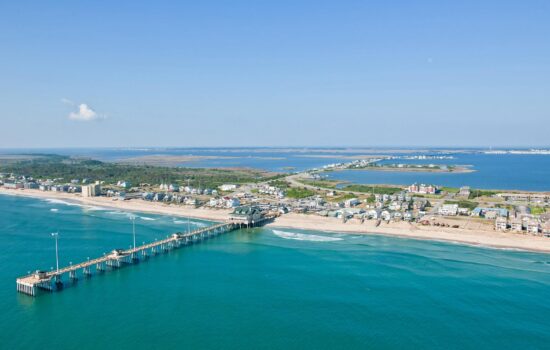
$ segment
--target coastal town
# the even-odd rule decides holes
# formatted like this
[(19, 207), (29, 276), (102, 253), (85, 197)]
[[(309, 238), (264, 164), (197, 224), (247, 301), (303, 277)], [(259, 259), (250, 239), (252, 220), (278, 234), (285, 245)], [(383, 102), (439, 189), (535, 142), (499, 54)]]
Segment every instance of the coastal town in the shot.
[(116, 181), (108, 182), (100, 178), (36, 178), (27, 174), (9, 173), (0, 173), (0, 188), (5, 193), (21, 191), (37, 194), (65, 194), (75, 199), (86, 199), (101, 198), (112, 203), (140, 202), (145, 209), (150, 205), (169, 207), (177, 212), (178, 208), (189, 210), (207, 209), (211, 212), (228, 212), (244, 206), (251, 207), (280, 216), (297, 215), (311, 219), (324, 217), (353, 232), (364, 225), (366, 230), (375, 230), (379, 227), (401, 227), (399, 223), (407, 223), (409, 227), (456, 230), (468, 230), (478, 232), (493, 231), (532, 236), (550, 237), (550, 194), (518, 191), (511, 192), (479, 190), (464, 186), (460, 188), (441, 187), (434, 184), (413, 183), (408, 186), (353, 185), (327, 180), (323, 174), (327, 169), (349, 169), (367, 166), (380, 159), (363, 159), (345, 163), (331, 164), (302, 172), (287, 174), (263, 181), (244, 183), (223, 183), (214, 188), (183, 182), (144, 183), (134, 184), (123, 178)]
[(440, 349), (519, 350), (550, 349), (550, 59), (550, 0), (438, 1), (3, 1), (0, 7), (1, 66), (0, 131), (0, 343), (4, 349), (86, 350), (105, 349), (289, 350)]

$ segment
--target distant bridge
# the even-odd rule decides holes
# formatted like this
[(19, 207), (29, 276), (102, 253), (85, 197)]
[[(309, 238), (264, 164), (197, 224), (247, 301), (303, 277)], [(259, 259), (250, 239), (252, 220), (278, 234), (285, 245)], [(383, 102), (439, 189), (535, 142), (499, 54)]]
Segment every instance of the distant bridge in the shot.
[(262, 219), (250, 224), (244, 225), (240, 222), (226, 222), (184, 233), (175, 233), (165, 239), (146, 244), (125, 250), (121, 249), (116, 249), (107, 255), (51, 271), (43, 271), (37, 270), (35, 273), (20, 277), (16, 279), (17, 291), (31, 296), (35, 296), (38, 290), (54, 291), (60, 289), (58, 287), (62, 286), (62, 279), (64, 275), (68, 275), (69, 279), (74, 280), (78, 279), (78, 270), (85, 276), (91, 276), (94, 272), (98, 273), (119, 268), (124, 265), (128, 265), (158, 254), (166, 252), (179, 247), (191, 244), (238, 229), (244, 226), (248, 227), (261, 225), (268, 221), (273, 219), (273, 217), (263, 217)]

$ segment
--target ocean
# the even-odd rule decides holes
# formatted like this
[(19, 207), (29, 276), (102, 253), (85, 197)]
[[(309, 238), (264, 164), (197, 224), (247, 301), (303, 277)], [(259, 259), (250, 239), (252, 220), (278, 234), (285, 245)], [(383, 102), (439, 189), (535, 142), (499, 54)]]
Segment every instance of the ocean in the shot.
[[(372, 235), (351, 235), (297, 230), (260, 228), (237, 231), (153, 258), (148, 261), (79, 281), (60, 292), (31, 297), (16, 293), (15, 278), (37, 268), (48, 269), (55, 266), (55, 245), (49, 233), (59, 231), (60, 259), (63, 265), (98, 256), (115, 248), (125, 248), (132, 244), (132, 227), (127, 213), (106, 208), (78, 206), (67, 202), (6, 196), (0, 196), (0, 343), (4, 349), (96, 349), (101, 348), (140, 349), (163, 348), (218, 349), (410, 349), (544, 349), (550, 342), (550, 255)], [(187, 230), (187, 219), (175, 217), (137, 213), (136, 230), (138, 242), (160, 239), (172, 232)], [(191, 228), (213, 223), (191, 219)]]

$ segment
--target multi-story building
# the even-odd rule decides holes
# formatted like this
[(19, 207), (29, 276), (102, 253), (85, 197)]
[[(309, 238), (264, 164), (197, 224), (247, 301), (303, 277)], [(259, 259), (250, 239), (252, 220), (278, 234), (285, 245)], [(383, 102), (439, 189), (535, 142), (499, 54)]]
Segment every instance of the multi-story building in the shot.
[(439, 208), (438, 212), (440, 215), (449, 216), (456, 216), (458, 212), (458, 204), (444, 204)]
[(540, 225), (538, 221), (533, 219), (531, 220), (529, 220), (527, 224), (527, 231), (530, 233), (535, 234), (539, 234), (540, 229)]
[(89, 184), (91, 185), (86, 185), (82, 186), (82, 197), (90, 197), (99, 196), (101, 193), (101, 188), (99, 184)]
[(495, 230), (502, 231), (508, 230), (507, 229), (507, 219), (503, 217), (497, 217), (495, 221)]
[(408, 187), (408, 191), (411, 193), (426, 194), (433, 194), (437, 193), (438, 190), (436, 186), (432, 185), (420, 184), (417, 183), (413, 184)]
[(519, 232), (521, 232), (523, 229), (523, 221), (519, 218), (513, 218), (510, 223), (510, 227), (512, 231)]

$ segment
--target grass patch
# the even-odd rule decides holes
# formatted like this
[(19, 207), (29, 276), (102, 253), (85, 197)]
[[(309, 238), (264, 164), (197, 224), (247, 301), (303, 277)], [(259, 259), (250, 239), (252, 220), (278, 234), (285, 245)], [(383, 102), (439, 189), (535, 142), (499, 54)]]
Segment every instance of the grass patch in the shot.
[(535, 215), (539, 215), (544, 214), (546, 213), (546, 209), (547, 208), (534, 206), (530, 208), (531, 212), (531, 214)]
[(442, 187), (441, 190), (442, 192), (453, 193), (457, 193), (459, 192), (459, 188), (449, 187)]
[(467, 208), (470, 210), (471, 210), (475, 209), (478, 205), (479, 204), (478, 202), (463, 200), (459, 201), (445, 201), (444, 204), (458, 204), (459, 207), (463, 208)]
[(475, 189), (477, 190), (471, 190), (469, 197), (469, 199), (473, 199), (484, 196), (486, 197), (490, 197), (495, 195), (499, 192), (494, 191), (480, 190)]
[(285, 188), (286, 190), (289, 186), (289, 183), (284, 180), (276, 179), (278, 180), (273, 180), (268, 182), (268, 184), (272, 186), (277, 187), (284, 190)]
[(353, 194), (349, 193), (347, 194), (345, 194), (336, 198), (338, 202), (339, 201), (343, 201), (354, 198), (357, 198), (357, 196)]
[(345, 186), (342, 190), (347, 191), (380, 194), (386, 194), (390, 195), (401, 192), (404, 189), (397, 187), (372, 186), (365, 185), (355, 184)]
[(304, 184), (316, 187), (330, 189), (334, 189), (338, 188), (336, 186), (340, 183), (339, 181), (323, 180), (301, 180), (300, 182)]
[(286, 192), (286, 196), (289, 198), (300, 199), (310, 197), (316, 194), (314, 191), (304, 188), (298, 188), (294, 187), (289, 189)]

